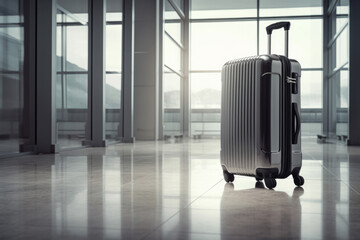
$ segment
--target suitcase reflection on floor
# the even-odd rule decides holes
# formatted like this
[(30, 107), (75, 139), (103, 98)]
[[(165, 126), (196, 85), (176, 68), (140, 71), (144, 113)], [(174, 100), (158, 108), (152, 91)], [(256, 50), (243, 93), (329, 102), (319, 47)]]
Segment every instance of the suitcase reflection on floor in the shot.
[(291, 196), (285, 192), (270, 190), (266, 189), (263, 182), (255, 182), (255, 188), (242, 190), (234, 190), (234, 185), (231, 183), (225, 183), (223, 194), (221, 200), (221, 233), (225, 240), (231, 234), (240, 235), (249, 239), (254, 237), (262, 239), (301, 238), (301, 207), (300, 198), (304, 193), (303, 187), (295, 187)]

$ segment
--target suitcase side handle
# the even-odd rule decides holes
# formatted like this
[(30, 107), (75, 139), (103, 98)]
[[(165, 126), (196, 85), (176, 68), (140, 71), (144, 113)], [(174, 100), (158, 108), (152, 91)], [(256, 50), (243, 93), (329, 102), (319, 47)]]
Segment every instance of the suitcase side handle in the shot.
[(293, 130), (292, 139), (292, 144), (297, 144), (298, 142), (298, 138), (300, 131), (301, 126), (299, 110), (298, 109), (297, 103), (292, 103), (293, 115), (293, 129), (297, 129), (294, 131)]
[(268, 37), (268, 53), (270, 56), (271, 52), (271, 35), (273, 30), (277, 29), (284, 28), (285, 32), (285, 56), (288, 57), (288, 32), (290, 28), (290, 22), (286, 21), (287, 22), (280, 22), (274, 23), (266, 27), (266, 29)]

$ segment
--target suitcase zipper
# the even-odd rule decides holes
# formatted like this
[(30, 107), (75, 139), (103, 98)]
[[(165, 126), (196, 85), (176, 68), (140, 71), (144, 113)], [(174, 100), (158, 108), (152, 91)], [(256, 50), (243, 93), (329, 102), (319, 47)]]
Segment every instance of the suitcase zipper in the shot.
[(290, 84), (296, 83), (296, 79), (289, 77), (291, 69), (291, 62), (287, 57), (281, 56), (280, 57), (283, 67), (283, 78), (286, 82), (283, 86), (283, 102), (282, 104), (283, 108), (282, 125), (284, 126), (282, 129), (282, 166), (278, 177), (285, 178), (290, 175), (291, 171), (292, 162), (291, 155), (291, 140), (292, 142), (290, 131), (291, 133), (291, 117), (288, 120), (287, 116), (291, 116), (291, 90)]

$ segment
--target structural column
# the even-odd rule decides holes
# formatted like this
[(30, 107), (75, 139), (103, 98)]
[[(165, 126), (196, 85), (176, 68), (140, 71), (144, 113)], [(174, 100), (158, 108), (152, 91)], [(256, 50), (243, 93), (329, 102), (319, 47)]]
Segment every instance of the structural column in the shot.
[(134, 75), (134, 92), (135, 96), (134, 107), (134, 134), (137, 139), (144, 140), (157, 140), (159, 137), (159, 94), (160, 96), (159, 87), (159, 28), (160, 24), (159, 17), (159, 0), (136, 0), (135, 5), (135, 42)]
[(360, 95), (359, 93), (360, 85), (358, 69), (358, 66), (360, 66), (360, 48), (359, 44), (360, 38), (360, 30), (358, 26), (360, 19), (359, 10), (360, 12), (360, 1), (349, 1), (350, 10), (349, 19), (349, 78), (349, 138), (348, 145), (360, 145), (360, 110)]
[(190, 22), (189, 18), (190, 12), (190, 1), (186, 0), (184, 2), (184, 15), (185, 13), (184, 30), (183, 34), (184, 36), (184, 41), (183, 64), (183, 71), (184, 73), (182, 94), (183, 96), (183, 125), (182, 123), (183, 128), (183, 132), (184, 136), (191, 137), (191, 103), (190, 72), (189, 73), (190, 65), (189, 67), (190, 60), (190, 56), (189, 52), (190, 44), (190, 35), (189, 37), (190, 29)]
[(36, 76), (37, 80), (36, 89), (36, 116), (37, 152), (42, 153), (52, 153), (57, 152), (56, 141), (56, 107), (55, 109), (56, 70), (56, 0), (37, 0), (36, 47)]
[(124, 134), (123, 138), (123, 142), (131, 143), (135, 141), (133, 128), (134, 102), (134, 0), (123, 0), (123, 43), (122, 47), (123, 51), (122, 72), (123, 70), (122, 79), (122, 114), (123, 132)]
[(20, 152), (35, 151), (36, 141), (36, 134), (35, 130), (36, 118), (35, 114), (36, 114), (35, 94), (36, 80), (36, 0), (31, 0), (29, 1), (24, 1), (24, 107), (23, 111), (24, 123), (22, 137), (29, 140), (20, 146)]
[(105, 22), (106, 10), (106, 0), (90, 0), (90, 24), (89, 28), (90, 32), (89, 45), (89, 53), (91, 92), (91, 123), (92, 141), (91, 145), (94, 147), (106, 147), (105, 134), (105, 65), (105, 28), (106, 20)]

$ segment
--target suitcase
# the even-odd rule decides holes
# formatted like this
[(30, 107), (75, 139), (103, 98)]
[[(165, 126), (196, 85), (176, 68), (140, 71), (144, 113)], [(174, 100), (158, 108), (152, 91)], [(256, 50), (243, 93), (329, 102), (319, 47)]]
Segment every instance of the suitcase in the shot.
[[(302, 163), (300, 120), (300, 89), (301, 67), (297, 60), (288, 59), (288, 32), (290, 28), (290, 22), (279, 22), (271, 25), (266, 28), (268, 36), (268, 55), (263, 55), (244, 58), (227, 62), (222, 69), (221, 133), (221, 163), (225, 182), (234, 182), (234, 175), (242, 175), (255, 177), (257, 181), (265, 180), (265, 184), (270, 190), (276, 186), (276, 178), (286, 178), (292, 174), (295, 185), (300, 186), (304, 184), (304, 178), (299, 175)], [(283, 28), (285, 32), (285, 56), (271, 54), (271, 35), (273, 30)]]

